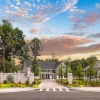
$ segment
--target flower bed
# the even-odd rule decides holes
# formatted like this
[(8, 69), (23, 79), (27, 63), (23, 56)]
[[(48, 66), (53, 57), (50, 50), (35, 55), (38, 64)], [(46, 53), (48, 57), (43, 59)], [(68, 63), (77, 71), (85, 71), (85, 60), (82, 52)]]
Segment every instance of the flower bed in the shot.
[(38, 86), (41, 82), (41, 80), (39, 79), (35, 79), (33, 83), (31, 84), (30, 85), (28, 80), (24, 83), (26, 84), (24, 84), (20, 82), (18, 84), (11, 82), (13, 83), (9, 83), (6, 81), (4, 81), (3, 84), (0, 84), (0, 89), (4, 88), (17, 87), (23, 88), (27, 87), (38, 88)]
[(73, 84), (69, 84), (67, 80), (62, 80), (62, 84), (60, 78), (59, 80), (56, 80), (56, 82), (62, 85), (64, 85), (70, 88), (75, 87), (85, 87), (83, 86), (88, 87), (86, 86), (93, 87), (100, 87), (100, 81), (90, 81), (92, 82), (88, 81), (78, 80), (73, 80)]

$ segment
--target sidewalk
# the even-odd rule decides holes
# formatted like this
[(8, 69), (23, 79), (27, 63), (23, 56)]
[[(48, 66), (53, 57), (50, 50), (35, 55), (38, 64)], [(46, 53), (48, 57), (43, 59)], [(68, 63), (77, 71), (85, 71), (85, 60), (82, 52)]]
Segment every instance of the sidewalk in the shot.
[(0, 93), (4, 93), (17, 92), (21, 92), (34, 90), (35, 89), (31, 88), (27, 87), (29, 88), (8, 88), (0, 89)]
[(75, 87), (71, 89), (78, 90), (84, 91), (95, 92), (100, 92), (100, 87), (80, 87), (82, 88), (78, 87)]

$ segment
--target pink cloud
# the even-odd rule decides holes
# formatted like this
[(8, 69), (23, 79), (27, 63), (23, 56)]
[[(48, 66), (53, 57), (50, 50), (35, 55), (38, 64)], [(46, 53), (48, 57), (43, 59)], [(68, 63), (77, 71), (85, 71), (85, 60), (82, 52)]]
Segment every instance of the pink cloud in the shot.
[(92, 12), (88, 14), (81, 17), (75, 16), (69, 17), (71, 18), (71, 22), (73, 22), (73, 26), (72, 29), (74, 30), (78, 30), (82, 29), (80, 30), (84, 29), (83, 30), (87, 28), (92, 25), (94, 25), (99, 19), (100, 21), (100, 12)]
[[(41, 41), (43, 45), (44, 48), (41, 54), (43, 55), (41, 56), (47, 55), (45, 56), (50, 55), (53, 53), (57, 55), (58, 56), (70, 55), (75, 54), (90, 53), (98, 51), (100, 51), (100, 44), (95, 44), (88, 46), (83, 46), (81, 45), (86, 44), (91, 42), (93, 41), (87, 38), (76, 37), (66, 36), (62, 36), (64, 37), (55, 38), (55, 37), (48, 39), (45, 37), (41, 37)], [(29, 39), (26, 40), (27, 44), (29, 44), (31, 40)], [(28, 54), (31, 54), (31, 50), (30, 53)]]
[(30, 33), (35, 33), (39, 31), (39, 28), (34, 28), (30, 30)]
[[(81, 45), (91, 42), (93, 40), (89, 40), (88, 38), (74, 37), (68, 36), (64, 36), (59, 38), (54, 38), (54, 37), (50, 39), (44, 38), (41, 39), (42, 43), (43, 43), (44, 49), (42, 53), (45, 55), (49, 55), (53, 53), (57, 54), (58, 55), (63, 55), (67, 54), (68, 55), (69, 54), (78, 53), (80, 48), (80, 52), (81, 50), (84, 51), (81, 49), (82, 48), (78, 46)], [(75, 53), (74, 51), (75, 49)]]

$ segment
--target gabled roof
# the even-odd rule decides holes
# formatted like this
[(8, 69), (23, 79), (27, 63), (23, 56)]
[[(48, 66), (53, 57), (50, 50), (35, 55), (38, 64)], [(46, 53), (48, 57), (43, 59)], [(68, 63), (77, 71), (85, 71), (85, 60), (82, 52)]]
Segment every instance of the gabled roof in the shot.
[[(97, 61), (94, 66), (95, 66), (97, 70), (100, 69), (100, 60), (97, 60)], [(82, 70), (87, 70), (90, 66), (91, 65), (88, 66)]]
[[(43, 61), (38, 61), (38, 64), (40, 68), (45, 69), (55, 69), (62, 63), (60, 62), (55, 62)], [(24, 64), (23, 69), (25, 69), (31, 66), (32, 62), (31, 60), (25, 60)]]
[(60, 62), (54, 62), (42, 61), (38, 61), (38, 66), (39, 64), (40, 68), (45, 69), (55, 69), (62, 63)]

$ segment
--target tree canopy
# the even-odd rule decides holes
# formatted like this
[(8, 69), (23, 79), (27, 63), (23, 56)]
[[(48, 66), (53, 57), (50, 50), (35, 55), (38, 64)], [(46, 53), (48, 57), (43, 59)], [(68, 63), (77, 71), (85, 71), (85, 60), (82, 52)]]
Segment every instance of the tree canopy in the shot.
[(6, 61), (10, 62), (12, 59), (13, 57), (14, 59), (14, 63), (13, 68), (15, 65), (15, 57), (20, 55), (22, 47), (24, 44), (24, 36), (22, 30), (21, 30), (18, 28), (13, 28), (12, 24), (8, 21), (6, 20), (2, 20), (2, 24), (0, 26), (0, 55), (1, 59), (0, 57), (1, 61), (1, 66), (0, 66), (2, 71), (5, 72), (6, 68), (5, 67)]

